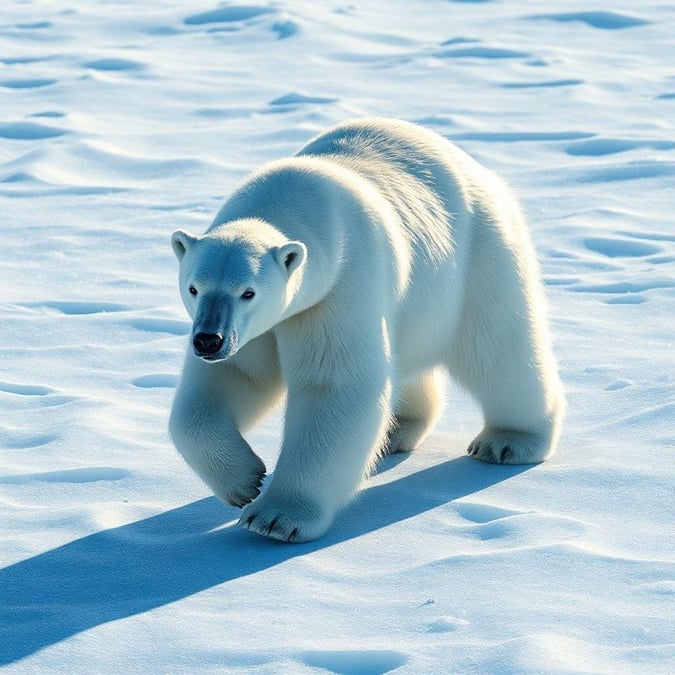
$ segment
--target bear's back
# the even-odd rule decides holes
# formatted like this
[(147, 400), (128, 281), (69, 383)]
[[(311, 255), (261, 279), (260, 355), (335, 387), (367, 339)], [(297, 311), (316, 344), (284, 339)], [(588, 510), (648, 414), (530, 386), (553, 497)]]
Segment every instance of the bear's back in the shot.
[(427, 129), (401, 120), (380, 118), (365, 118), (345, 122), (310, 141), (295, 156), (319, 157), (340, 165), (357, 174), (374, 186), (398, 214), (402, 228), (413, 250), (413, 257), (424, 264), (446, 259), (454, 253), (453, 242), (465, 223), (473, 186), (479, 181), (471, 179), (483, 169), (462, 151), (437, 134)]

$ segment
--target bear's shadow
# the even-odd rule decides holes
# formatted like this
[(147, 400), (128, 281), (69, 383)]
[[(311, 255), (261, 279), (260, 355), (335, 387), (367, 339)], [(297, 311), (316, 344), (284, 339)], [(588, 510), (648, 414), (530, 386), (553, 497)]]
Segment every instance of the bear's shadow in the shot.
[[(93, 534), (0, 570), (0, 666), (14, 662), (41, 649), (96, 626), (151, 610), (221, 584), (271, 568), (292, 558), (340, 543), (421, 514), (431, 509), (478, 492), (527, 470), (530, 466), (494, 466), (461, 457), (364, 490), (356, 501), (341, 514), (328, 534), (318, 541), (305, 544), (288, 545), (265, 539), (227, 523), (238, 513), (212, 496), (146, 519)], [(384, 459), (380, 472), (391, 468), (402, 459), (396, 456)]]

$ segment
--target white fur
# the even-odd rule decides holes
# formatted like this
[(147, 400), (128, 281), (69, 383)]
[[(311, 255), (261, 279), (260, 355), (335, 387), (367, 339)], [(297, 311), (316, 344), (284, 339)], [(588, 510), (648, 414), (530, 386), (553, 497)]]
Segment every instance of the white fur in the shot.
[[(337, 512), (351, 497), (381, 451), (410, 451), (419, 445), (436, 422), (441, 406), (441, 368), (459, 381), (482, 406), (486, 425), (467, 450), (474, 458), (497, 463), (541, 462), (555, 450), (564, 402), (548, 331), (537, 262), (518, 204), (504, 183), (442, 137), (414, 125), (394, 120), (371, 119), (347, 122), (314, 139), (294, 157), (269, 164), (245, 180), (223, 206), (205, 236), (174, 232), (173, 247), (180, 261), (181, 294), (194, 323), (193, 336), (220, 336), (223, 346), (206, 361), (189, 350), (171, 414), (170, 428), (177, 450), (222, 500), (245, 507), (240, 523), (258, 533), (289, 541), (307, 541), (323, 535)], [(288, 392), (283, 444), (270, 488), (258, 497), (265, 467), (240, 435), (284, 396)]]

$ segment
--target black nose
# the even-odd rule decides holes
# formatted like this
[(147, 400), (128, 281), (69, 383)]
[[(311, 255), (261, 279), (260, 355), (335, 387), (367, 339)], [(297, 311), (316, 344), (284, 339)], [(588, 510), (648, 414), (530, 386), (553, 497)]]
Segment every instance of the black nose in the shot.
[(223, 336), (219, 334), (202, 333), (200, 332), (193, 337), (193, 345), (196, 352), (200, 355), (212, 355), (219, 351), (223, 344)]

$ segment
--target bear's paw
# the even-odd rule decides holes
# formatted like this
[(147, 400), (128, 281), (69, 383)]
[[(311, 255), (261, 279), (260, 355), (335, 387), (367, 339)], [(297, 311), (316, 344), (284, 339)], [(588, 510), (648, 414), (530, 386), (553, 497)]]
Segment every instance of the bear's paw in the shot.
[(544, 461), (551, 451), (550, 444), (542, 434), (513, 430), (504, 430), (484, 429), (469, 445), (467, 452), (472, 458), (490, 463), (503, 464), (525, 464), (538, 463)]
[(266, 471), (264, 465), (258, 467), (244, 476), (238, 475), (236, 484), (230, 480), (225, 483), (214, 488), (214, 490), (219, 498), (225, 502), (235, 507), (242, 508), (258, 497)]
[(414, 450), (421, 444), (428, 432), (429, 426), (428, 422), (424, 421), (410, 420), (403, 420), (397, 419), (395, 425), (389, 430), (383, 450), (383, 454), (387, 455), (397, 453), (401, 453), (410, 452)]
[(327, 530), (331, 523), (331, 519), (319, 506), (302, 496), (293, 497), (285, 495), (276, 495), (271, 491), (264, 493), (254, 502), (245, 507), (239, 521), (239, 525), (263, 536), (290, 543), (300, 543), (314, 540), (322, 536)]

